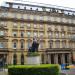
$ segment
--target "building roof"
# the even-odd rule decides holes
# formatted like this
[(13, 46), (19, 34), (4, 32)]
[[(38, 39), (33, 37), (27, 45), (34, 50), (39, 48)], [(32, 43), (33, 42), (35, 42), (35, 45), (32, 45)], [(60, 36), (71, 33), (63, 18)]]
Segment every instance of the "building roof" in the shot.
[(34, 2), (22, 1), (23, 2), (17, 1), (10, 1), (12, 2), (7, 1), (7, 3), (6, 1), (4, 7), (9, 7), (9, 3), (14, 5), (11, 7), (14, 8), (18, 8), (19, 5), (20, 9), (24, 9), (26, 6), (26, 9), (30, 10), (34, 10), (38, 9), (38, 11), (48, 11), (48, 12), (52, 11), (61, 13), (62, 12), (69, 15), (75, 15), (75, 9), (73, 8), (71, 8), (59, 6), (49, 4), (39, 3)]

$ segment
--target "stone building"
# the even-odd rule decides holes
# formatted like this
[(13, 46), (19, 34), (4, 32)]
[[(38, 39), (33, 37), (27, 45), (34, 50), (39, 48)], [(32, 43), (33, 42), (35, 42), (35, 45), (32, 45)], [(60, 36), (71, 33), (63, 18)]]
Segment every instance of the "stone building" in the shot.
[(39, 41), (39, 49), (38, 51), (40, 55), (41, 59), (41, 63), (45, 63), (56, 64), (68, 63), (71, 64), (74, 60), (75, 62), (75, 42), (73, 38), (74, 38), (75, 32), (75, 11), (70, 9), (71, 8), (65, 8), (55, 7), (48, 5), (41, 4), (37, 5), (31, 4), (20, 3), (10, 2), (6, 2), (6, 5), (2, 6), (0, 6), (0, 62), (4, 62), (6, 64), (25, 64), (26, 60), (26, 55), (28, 51), (28, 49), (31, 45), (33, 40), (33, 37), (37, 37)]

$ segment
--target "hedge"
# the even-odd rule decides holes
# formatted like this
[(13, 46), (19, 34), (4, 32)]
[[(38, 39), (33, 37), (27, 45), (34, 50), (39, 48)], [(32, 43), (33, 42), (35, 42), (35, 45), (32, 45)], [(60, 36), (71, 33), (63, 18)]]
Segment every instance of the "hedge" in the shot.
[(54, 65), (50, 64), (52, 65), (48, 64), (44, 64), (40, 65), (18, 65), (14, 66), (16, 65), (10, 66), (8, 68), (8, 75), (59, 75), (59, 66), (58, 65)]

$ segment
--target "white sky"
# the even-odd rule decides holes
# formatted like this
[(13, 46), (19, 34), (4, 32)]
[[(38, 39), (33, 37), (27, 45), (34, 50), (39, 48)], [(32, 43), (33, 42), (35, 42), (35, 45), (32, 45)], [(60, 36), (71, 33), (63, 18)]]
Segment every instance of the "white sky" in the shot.
[[(65, 7), (75, 8), (75, 0), (23, 0), (23, 1), (38, 2), (38, 3), (52, 4), (52, 5), (63, 6)], [(13, 1), (13, 0), (0, 0), (0, 6), (2, 4), (3, 1)], [(14, 1), (19, 1), (19, 0), (14, 0)], [(21, 1), (21, 0), (20, 0)]]

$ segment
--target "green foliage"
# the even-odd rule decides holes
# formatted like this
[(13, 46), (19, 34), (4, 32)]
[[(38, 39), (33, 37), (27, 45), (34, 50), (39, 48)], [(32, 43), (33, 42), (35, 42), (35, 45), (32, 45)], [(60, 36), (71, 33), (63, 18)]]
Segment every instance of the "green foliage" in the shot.
[(59, 75), (59, 66), (58, 65), (54, 65), (50, 64), (52, 65), (48, 64), (45, 64), (41, 65), (13, 65), (8, 67), (8, 71), (9, 75)]

